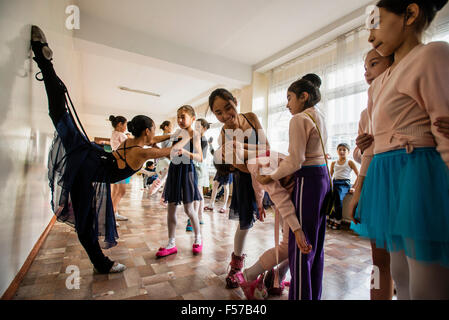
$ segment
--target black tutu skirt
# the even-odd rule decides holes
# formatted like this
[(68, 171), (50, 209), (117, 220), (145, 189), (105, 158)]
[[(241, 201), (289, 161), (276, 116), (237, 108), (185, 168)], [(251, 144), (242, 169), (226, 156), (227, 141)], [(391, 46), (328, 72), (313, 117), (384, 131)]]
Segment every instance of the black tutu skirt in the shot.
[[(51, 207), (58, 220), (74, 227), (77, 231), (92, 227), (95, 231), (94, 236), (97, 241), (99, 236), (104, 237), (104, 248), (115, 246), (118, 236), (111, 198), (110, 183), (124, 179), (128, 173), (118, 170), (114, 156), (95, 144), (90, 142), (80, 131), (76, 126), (70, 114), (66, 113), (57, 123), (55, 136), (49, 153), (48, 164), (48, 175), (51, 194)], [(94, 219), (87, 219), (90, 214), (94, 215)], [(88, 221), (93, 221), (93, 225), (87, 226)]]
[(240, 224), (240, 229), (244, 230), (252, 228), (253, 224), (259, 217), (259, 212), (257, 206), (255, 195), (250, 174), (236, 170), (233, 174), (233, 189), (229, 213), (229, 219), (235, 220), (239, 220)]
[(164, 201), (167, 203), (174, 203), (177, 205), (190, 203), (194, 201), (199, 201), (203, 200), (198, 188), (198, 178), (196, 170), (192, 161), (189, 163), (174, 164), (172, 161), (170, 164), (166, 182), (163, 194)]
[(232, 175), (233, 174), (223, 175), (219, 175), (217, 172), (214, 178), (214, 182), (215, 181), (219, 182), (220, 185), (226, 185), (232, 183), (233, 180)]

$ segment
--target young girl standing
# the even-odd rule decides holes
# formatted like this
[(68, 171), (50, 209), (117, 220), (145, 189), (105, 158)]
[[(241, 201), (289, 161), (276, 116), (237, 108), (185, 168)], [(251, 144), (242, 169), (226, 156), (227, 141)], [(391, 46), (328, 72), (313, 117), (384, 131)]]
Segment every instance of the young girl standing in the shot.
[(124, 141), (117, 150), (111, 153), (90, 142), (86, 134), (78, 129), (77, 123), (73, 115), (74, 110), (68, 109), (68, 91), (66, 87), (56, 74), (51, 61), (53, 54), (41, 29), (36, 26), (32, 26), (31, 33), (31, 46), (34, 53), (34, 59), (41, 70), (42, 76), (48, 98), (49, 114), (56, 129), (55, 137), (49, 155), (49, 183), (52, 196), (51, 205), (58, 221), (74, 226), (80, 242), (86, 251), (96, 271), (102, 273), (114, 273), (123, 271), (127, 268), (123, 264), (115, 263), (103, 254), (98, 240), (99, 236), (104, 236), (104, 245), (108, 248), (117, 245), (116, 239), (118, 238), (111, 198), (110, 184), (127, 178), (137, 172), (147, 160), (169, 156), (171, 148), (162, 149), (142, 148), (166, 139), (166, 137), (154, 137), (154, 123), (149, 117), (141, 115), (135, 117), (128, 124), (128, 129), (135, 137)]
[[(162, 158), (157, 161), (156, 167), (156, 171), (158, 175), (158, 179), (154, 181), (149, 190), (149, 194), (150, 196), (156, 193), (164, 184), (168, 173), (168, 169), (171, 161), (167, 158)], [(163, 135), (170, 135), (173, 129), (171, 121), (165, 121), (161, 124), (160, 129), (163, 130)], [(161, 148), (167, 148), (172, 145), (172, 141), (173, 140), (169, 139), (161, 142)]]
[[(214, 161), (214, 165), (216, 168), (216, 173), (214, 177), (211, 195), (209, 205), (204, 208), (204, 211), (214, 211), (217, 193), (221, 185), (224, 189), (223, 198), (223, 204), (219, 211), (221, 213), (225, 213), (227, 208), (227, 204), (229, 196), (229, 189), (232, 182), (232, 173), (228, 172), (223, 172), (216, 166)], [(212, 155), (214, 150), (211, 150)]]
[[(239, 224), (235, 233), (234, 242), (234, 251), (231, 256), (230, 270), (226, 278), (227, 288), (238, 288), (238, 282), (234, 279), (233, 275), (242, 270), (245, 257), (243, 253), (245, 239), (249, 230), (253, 225), (256, 219), (260, 219), (265, 212), (262, 207), (258, 209), (250, 175), (246, 165), (232, 162), (232, 166), (236, 169), (233, 175), (233, 190), (229, 213), (229, 219), (238, 219)], [(225, 89), (217, 89), (211, 93), (209, 100), (209, 105), (217, 120), (224, 124), (219, 139), (219, 144), (224, 145), (226, 141), (232, 140), (235, 136), (230, 136), (231, 132), (238, 136), (238, 130), (241, 132), (250, 132), (250, 135), (245, 135), (244, 140), (244, 144), (245, 148), (255, 148), (259, 143), (266, 141), (265, 135), (261, 125), (257, 117), (254, 113), (240, 114), (237, 111), (237, 101), (233, 95)]]
[[(125, 133), (127, 126), (127, 119), (122, 116), (115, 116), (111, 115), (108, 120), (110, 121), (114, 130), (111, 135), (111, 139), (110, 139), (112, 151), (116, 151), (119, 147), (128, 137)], [(113, 206), (115, 212), (116, 220), (121, 221), (126, 221), (129, 219), (127, 217), (120, 215), (118, 210), (120, 201), (126, 193), (126, 185), (130, 183), (130, 176), (128, 178), (111, 185), (112, 200)]]
[(168, 203), (167, 211), (168, 238), (169, 238), (167, 246), (159, 249), (156, 255), (158, 257), (165, 257), (178, 252), (175, 242), (175, 232), (177, 223), (176, 214), (177, 205), (183, 204), (185, 212), (193, 224), (195, 238), (192, 249), (193, 254), (197, 254), (201, 252), (203, 246), (197, 212), (198, 204), (202, 199), (201, 195), (198, 189), (198, 180), (197, 173), (194, 166), (193, 161), (202, 162), (203, 158), (201, 147), (200, 136), (192, 127), (195, 121), (195, 110), (190, 106), (186, 105), (181, 107), (177, 110), (177, 118), (178, 124), (181, 129), (179, 137), (187, 136), (186, 143), (178, 152), (180, 156), (172, 158), (169, 169), (163, 196), (164, 201)]
[[(373, 269), (372, 276), (372, 283), (370, 291), (370, 300), (390, 300), (393, 298), (394, 286), (390, 269), (390, 254), (383, 248), (377, 248), (376, 243), (371, 240), (372, 258), (373, 267), (378, 269)], [(393, 62), (393, 56), (383, 57), (373, 48), (367, 55), (365, 59), (365, 79), (369, 85), (389, 67)], [(359, 123), (359, 135), (356, 140), (357, 147), (354, 153), (354, 158), (360, 158), (367, 148), (371, 146), (373, 142), (373, 138), (370, 132), (367, 109), (363, 109)], [(351, 223), (351, 229), (359, 234), (363, 234), (362, 225)], [(355, 182), (355, 187), (360, 179), (361, 173)]]
[(391, 67), (374, 81), (369, 90), (368, 113), (374, 141), (373, 148), (366, 149), (362, 158), (362, 171), (367, 168), (366, 178), (360, 179), (353, 200), (352, 211), (360, 198), (356, 216), (366, 227), (365, 236), (376, 242), (377, 247), (386, 248), (390, 253), (392, 275), (397, 288), (398, 299), (449, 299), (449, 234), (447, 230), (449, 223), (449, 140), (431, 124), (449, 113), (449, 93), (446, 87), (449, 80), (449, 44), (441, 42), (435, 42), (424, 45), (421, 40), (423, 31), (429, 26), (438, 11), (443, 8), (448, 0), (404, 1), (381, 0), (377, 4), (380, 15), (380, 23), (377, 29), (371, 29), (369, 41), (381, 56), (394, 55), (394, 62)]
[[(321, 210), (324, 199), (330, 190), (330, 178), (326, 164), (324, 148), (327, 138), (326, 130), (323, 117), (315, 106), (321, 99), (319, 88), (320, 81), (312, 82), (303, 78), (291, 84), (287, 92), (288, 108), (293, 116), (290, 122), (289, 131), (289, 155), (279, 165), (278, 169), (269, 175), (259, 175), (257, 178), (260, 183), (265, 184), (285, 177), (294, 173), (295, 184), (292, 197), (300, 227), (294, 234), (291, 230), (289, 234), (288, 251), (291, 278), (289, 294), (289, 300), (317, 300), (321, 298), (324, 261), (324, 242), (326, 226), (326, 213)], [(305, 236), (306, 243), (311, 246), (311, 250), (302, 253), (295, 240), (301, 238), (302, 231)]]
[[(284, 285), (281, 279), (284, 278), (287, 268), (281, 268), (280, 272), (274, 273), (279, 279), (275, 279), (265, 288), (263, 278), (265, 271), (269, 271), (281, 262), (288, 258), (288, 250), (289, 230), (292, 230), (294, 234), (300, 237), (295, 239), (302, 252), (309, 253), (311, 249), (310, 245), (306, 241), (305, 236), (301, 229), (291, 198), (291, 188), (279, 181), (273, 181), (263, 186), (256, 179), (260, 169), (259, 165), (264, 165), (265, 172), (272, 172), (277, 169), (278, 162), (286, 156), (272, 151), (261, 150), (257, 153), (254, 151), (244, 151), (244, 148), (237, 148), (236, 153), (236, 157), (245, 163), (250, 172), (258, 206), (262, 207), (265, 192), (267, 192), (274, 203), (275, 209), (275, 247), (269, 249), (263, 253), (255, 264), (241, 272), (236, 273), (234, 277), (244, 292), (246, 297), (250, 300), (256, 299), (258, 300), (265, 299), (270, 292), (277, 291), (277, 294), (281, 293)], [(232, 151), (234, 142), (229, 142), (224, 145), (231, 153)], [(282, 240), (279, 244), (279, 227), (282, 223)], [(215, 157), (221, 158), (221, 153), (224, 149), (218, 149)], [(274, 289), (274, 280), (278, 282), (277, 290)]]
[(334, 197), (334, 206), (335, 210), (329, 218), (330, 226), (332, 229), (337, 230), (341, 228), (341, 225), (343, 213), (343, 200), (351, 188), (351, 173), (353, 170), (357, 177), (359, 171), (353, 161), (347, 159), (350, 151), (349, 145), (345, 143), (337, 145), (337, 149), (339, 160), (332, 162), (330, 170), (330, 174), (333, 179), (333, 186), (335, 194)]
[[(208, 152), (208, 143), (207, 139), (205, 135), (206, 131), (210, 128), (210, 124), (204, 119), (197, 119), (197, 130), (200, 134), (201, 138), (201, 148), (203, 156), (203, 162), (198, 162), (194, 161), (195, 168), (197, 172), (198, 178), (198, 186), (201, 197), (204, 199), (203, 192), (203, 188), (210, 186), (209, 176), (209, 172), (206, 160)], [(204, 200), (199, 201), (199, 207), (197, 208), (200, 224), (203, 224)], [(187, 230), (190, 224), (191, 229), (190, 219), (186, 228), (187, 232), (192, 230)]]

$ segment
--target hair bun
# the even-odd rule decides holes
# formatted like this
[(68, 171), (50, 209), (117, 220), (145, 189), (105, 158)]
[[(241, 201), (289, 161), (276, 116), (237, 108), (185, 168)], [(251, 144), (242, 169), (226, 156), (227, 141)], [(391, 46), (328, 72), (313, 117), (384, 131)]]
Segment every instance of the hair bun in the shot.
[(430, 0), (434, 5), (438, 12), (439, 11), (448, 3), (448, 0)]
[(109, 117), (109, 121), (113, 122), (116, 118), (115, 116), (111, 115)]
[(313, 84), (313, 85), (319, 89), (320, 88), (322, 83), (321, 78), (317, 75), (313, 73), (309, 73), (311, 74), (306, 74), (306, 75), (302, 77), (302, 79), (307, 80)]
[(132, 121), (128, 122), (127, 125), (128, 131), (132, 133), (134, 130), (134, 125)]

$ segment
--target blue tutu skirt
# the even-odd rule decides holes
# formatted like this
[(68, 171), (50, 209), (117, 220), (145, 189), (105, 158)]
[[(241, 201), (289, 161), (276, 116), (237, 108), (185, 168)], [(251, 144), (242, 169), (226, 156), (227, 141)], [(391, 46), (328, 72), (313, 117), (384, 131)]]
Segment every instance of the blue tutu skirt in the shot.
[(198, 188), (198, 179), (196, 170), (192, 161), (189, 163), (182, 163), (178, 164), (170, 163), (169, 169), (166, 182), (163, 193), (164, 201), (167, 203), (176, 203), (176, 205), (185, 204), (195, 201), (199, 201), (203, 200)]
[(241, 230), (251, 229), (256, 219), (259, 219), (259, 213), (252, 184), (252, 179), (250, 174), (236, 170), (233, 175), (233, 188), (229, 214), (229, 219), (235, 220), (239, 220)]
[(372, 240), (378, 248), (384, 248), (391, 252), (404, 251), (408, 257), (422, 262), (435, 263), (449, 267), (449, 170), (439, 154), (435, 148), (418, 148), (408, 155), (404, 149), (375, 155), (370, 165), (363, 187), (358, 207), (356, 213), (356, 218), (362, 222), (353, 229), (359, 234)]
[(217, 172), (214, 178), (214, 182), (215, 181), (219, 182), (220, 185), (224, 185), (231, 184), (233, 181), (233, 174), (223, 175), (219, 175)]

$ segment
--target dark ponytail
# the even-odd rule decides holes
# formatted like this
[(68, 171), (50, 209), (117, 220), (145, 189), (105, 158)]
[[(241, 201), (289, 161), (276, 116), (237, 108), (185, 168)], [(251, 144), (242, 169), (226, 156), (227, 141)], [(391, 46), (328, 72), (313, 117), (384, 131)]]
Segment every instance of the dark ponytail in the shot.
[(210, 128), (210, 123), (206, 120), (202, 118), (201, 118), (196, 121), (200, 122), (201, 126), (207, 130), (211, 129)]
[(439, 11), (447, 4), (448, 0), (381, 0), (377, 3), (377, 7), (386, 9), (388, 11), (400, 16), (407, 14), (407, 8), (409, 5), (414, 3), (418, 5), (420, 9), (420, 14), (417, 21), (417, 30), (421, 32), (427, 29), (433, 21), (438, 11)]
[(163, 130), (171, 124), (171, 122), (167, 120), (165, 121), (160, 125), (160, 129)]
[(292, 83), (288, 89), (289, 92), (294, 92), (298, 99), (302, 93), (307, 92), (309, 96), (308, 101), (305, 103), (304, 108), (305, 109), (312, 107), (319, 103), (321, 100), (321, 94), (319, 88), (321, 85), (321, 79), (318, 75), (314, 74), (308, 74), (302, 78)]
[(127, 121), (127, 119), (125, 117), (121, 116), (115, 116), (111, 115), (109, 118), (110, 123), (111, 121), (112, 126), (114, 129), (116, 128), (118, 124), (122, 123), (126, 123)]
[(146, 116), (142, 115), (137, 115), (139, 116), (136, 116), (127, 124), (128, 130), (133, 136), (137, 138), (140, 137), (147, 128), (150, 130), (153, 128), (154, 124), (153, 120), (150, 118)]

